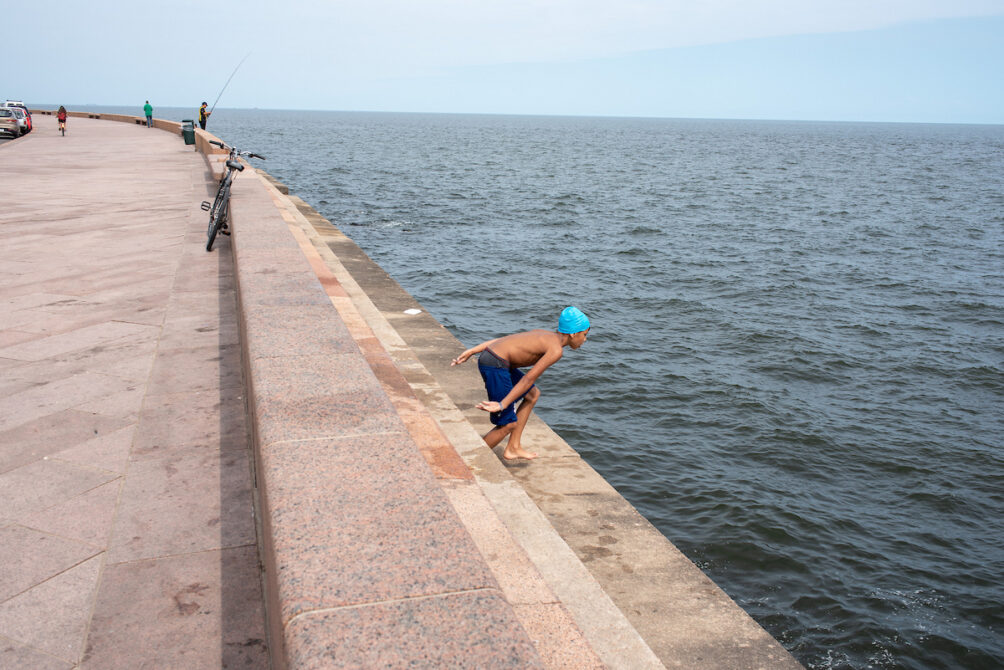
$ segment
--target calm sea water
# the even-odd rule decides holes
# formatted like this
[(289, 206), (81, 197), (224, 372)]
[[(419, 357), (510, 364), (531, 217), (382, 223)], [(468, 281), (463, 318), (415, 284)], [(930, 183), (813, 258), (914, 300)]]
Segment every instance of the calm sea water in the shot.
[(1004, 659), (1004, 127), (733, 121), (513, 117), (217, 110), (209, 128), (226, 140), (269, 156), (264, 167), (348, 234), (467, 345), (516, 330), (554, 326), (560, 308), (575, 303), (595, 324), (587, 344), (544, 375), (538, 413), (654, 524), (809, 668), (1002, 668)]

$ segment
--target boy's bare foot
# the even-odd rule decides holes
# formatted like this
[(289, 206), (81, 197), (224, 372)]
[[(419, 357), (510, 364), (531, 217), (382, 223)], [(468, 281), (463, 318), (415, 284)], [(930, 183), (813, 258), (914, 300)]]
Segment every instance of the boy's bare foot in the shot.
[(537, 458), (539, 454), (532, 452), (530, 452), (518, 447), (512, 449), (507, 446), (502, 455), (505, 460), (515, 460), (519, 458), (522, 458), (530, 460)]

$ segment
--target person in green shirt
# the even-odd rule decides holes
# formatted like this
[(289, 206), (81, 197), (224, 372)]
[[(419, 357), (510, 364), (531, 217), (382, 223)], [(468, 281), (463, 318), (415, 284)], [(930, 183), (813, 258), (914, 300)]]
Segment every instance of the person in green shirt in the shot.
[(153, 127), (153, 121), (152, 117), (153, 109), (148, 99), (143, 107), (148, 127)]

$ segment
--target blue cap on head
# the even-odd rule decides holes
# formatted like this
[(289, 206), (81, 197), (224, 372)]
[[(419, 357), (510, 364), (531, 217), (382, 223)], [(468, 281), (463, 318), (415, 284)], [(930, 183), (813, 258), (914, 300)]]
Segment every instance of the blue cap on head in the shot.
[(565, 334), (572, 334), (584, 331), (590, 328), (590, 324), (589, 320), (583, 312), (574, 306), (569, 306), (562, 311), (559, 318), (558, 332)]

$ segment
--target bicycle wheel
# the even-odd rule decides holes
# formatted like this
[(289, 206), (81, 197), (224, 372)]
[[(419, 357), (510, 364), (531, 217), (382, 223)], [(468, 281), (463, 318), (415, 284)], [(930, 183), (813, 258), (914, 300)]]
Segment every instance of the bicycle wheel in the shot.
[[(226, 173), (223, 180), (218, 188), (211, 208), (210, 209), (210, 227), (211, 227), (213, 219), (217, 217), (224, 196), (224, 192), (230, 183), (226, 181)], [(207, 229), (207, 235), (209, 230)]]
[(216, 203), (211, 211), (210, 220), (208, 231), (208, 239), (206, 247), (207, 252), (212, 250), (212, 246), (219, 231), (226, 222), (229, 215), (229, 204), (230, 190), (229, 185), (222, 189), (218, 195)]

